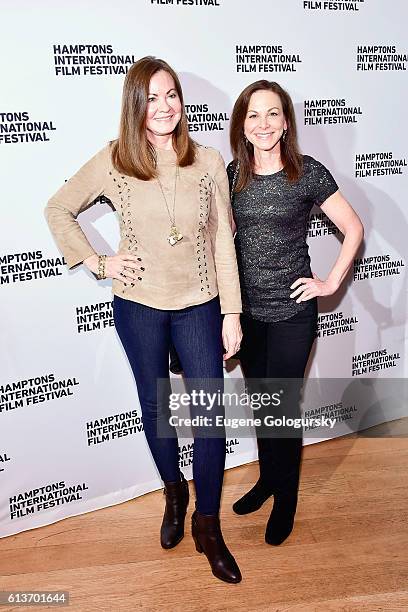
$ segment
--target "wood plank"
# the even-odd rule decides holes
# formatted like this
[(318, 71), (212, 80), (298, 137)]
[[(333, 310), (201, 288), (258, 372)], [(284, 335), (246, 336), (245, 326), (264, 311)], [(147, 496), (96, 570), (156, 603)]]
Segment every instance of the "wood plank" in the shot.
[[(298, 512), (294, 531), (281, 547), (269, 547), (264, 541), (264, 529), (274, 500), (268, 500), (258, 512), (245, 516), (236, 516), (231, 509), (232, 503), (252, 486), (258, 476), (257, 462), (226, 471), (222, 503), (222, 523), (224, 536), (242, 569), (244, 581), (237, 585), (229, 585), (215, 579), (211, 573), (206, 558), (195, 551), (190, 532), (191, 503), (187, 519), (186, 537), (174, 550), (164, 551), (159, 544), (159, 531), (163, 509), (163, 496), (160, 490), (116, 506), (66, 519), (52, 525), (0, 539), (0, 590), (69, 590), (71, 595), (69, 610), (73, 612), (190, 611), (222, 610), (279, 612), (396, 611), (408, 609), (408, 486), (408, 442), (406, 438), (371, 438), (352, 435), (347, 437), (305, 447)], [(5, 607), (1, 610), (31, 612), (32, 606)], [(194, 500), (194, 488), (190, 482), (190, 491)]]

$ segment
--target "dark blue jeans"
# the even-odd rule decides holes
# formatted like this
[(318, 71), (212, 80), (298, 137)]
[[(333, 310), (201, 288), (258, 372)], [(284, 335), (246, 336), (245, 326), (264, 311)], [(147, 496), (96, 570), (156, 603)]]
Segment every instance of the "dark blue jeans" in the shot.
[[(178, 443), (175, 430), (169, 423), (170, 412), (168, 395), (170, 391), (169, 368), (169, 348), (172, 341), (179, 356), (189, 390), (188, 379), (202, 380), (201, 388), (206, 392), (223, 391), (219, 387), (223, 378), (222, 321), (218, 296), (203, 304), (192, 306), (179, 310), (160, 310), (114, 295), (113, 310), (115, 326), (131, 366), (137, 386), (145, 434), (151, 452), (163, 482), (173, 482), (180, 479)], [(219, 510), (226, 452), (225, 437), (219, 430), (216, 437), (205, 436), (205, 432), (194, 439), (193, 462), (193, 472), (197, 501), (197, 510), (204, 514), (217, 514)], [(165, 380), (165, 388), (157, 392), (157, 379)], [(204, 409), (192, 409), (191, 418), (201, 413)], [(223, 413), (223, 407), (219, 405), (218, 412)]]

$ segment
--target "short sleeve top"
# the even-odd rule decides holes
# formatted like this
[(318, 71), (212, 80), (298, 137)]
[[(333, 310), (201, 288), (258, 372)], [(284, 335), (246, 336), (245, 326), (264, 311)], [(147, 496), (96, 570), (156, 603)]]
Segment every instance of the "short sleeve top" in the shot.
[[(302, 176), (296, 183), (290, 183), (284, 169), (270, 175), (255, 175), (248, 186), (243, 190), (233, 195), (232, 209), (237, 229), (235, 240), (241, 289), (243, 312), (256, 319), (269, 322), (284, 320), (293, 316), (310, 305), (308, 301), (298, 303), (289, 295), (294, 291), (289, 288), (298, 277), (311, 277), (309, 250), (306, 240), (309, 216), (313, 205), (320, 205), (330, 196), (338, 190), (338, 185), (328, 169), (321, 163), (312, 157), (304, 155)], [(227, 168), (230, 185), (232, 185), (235, 165), (232, 161)]]

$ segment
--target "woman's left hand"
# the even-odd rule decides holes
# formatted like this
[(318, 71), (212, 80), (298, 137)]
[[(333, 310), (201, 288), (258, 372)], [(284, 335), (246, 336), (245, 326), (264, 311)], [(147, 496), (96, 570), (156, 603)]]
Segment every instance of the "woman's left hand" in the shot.
[(226, 351), (223, 357), (224, 361), (236, 354), (240, 348), (241, 342), (243, 336), (240, 323), (240, 315), (233, 313), (224, 315), (222, 330), (222, 337), (223, 345)]
[(339, 286), (329, 280), (323, 281), (317, 277), (316, 273), (312, 273), (313, 278), (299, 278), (291, 285), (290, 289), (297, 289), (289, 296), (295, 299), (297, 295), (296, 303), (308, 300), (318, 296), (328, 296), (334, 294), (338, 287)]

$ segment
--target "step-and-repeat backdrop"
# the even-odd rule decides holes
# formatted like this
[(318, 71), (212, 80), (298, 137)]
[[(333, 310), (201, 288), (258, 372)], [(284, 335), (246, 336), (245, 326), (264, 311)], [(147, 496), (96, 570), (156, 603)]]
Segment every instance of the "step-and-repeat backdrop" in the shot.
[[(306, 444), (408, 415), (399, 397), (405, 352), (407, 221), (407, 149), (406, 126), (408, 49), (406, 44), (407, 0), (334, 0), (330, 1), (268, 0), (91, 0), (87, 2), (6, 0), (2, 3), (0, 141), (2, 175), (0, 269), (1, 299), (0, 440), (0, 537), (127, 500), (162, 486), (145, 441), (135, 382), (113, 325), (110, 281), (99, 282), (81, 266), (69, 272), (50, 234), (43, 212), (48, 198), (107, 141), (117, 137), (124, 75), (133, 62), (144, 55), (155, 55), (168, 61), (180, 75), (193, 139), (221, 150), (227, 163), (231, 158), (228, 142), (229, 118), (236, 97), (247, 84), (262, 78), (278, 81), (294, 98), (302, 150), (323, 162), (332, 172), (346, 197), (360, 214), (365, 226), (365, 245), (337, 296), (320, 300), (319, 337), (310, 367), (303, 405), (304, 415), (334, 417), (337, 423), (332, 431), (305, 432)], [(324, 279), (339, 252), (341, 237), (335, 226), (316, 208), (311, 213), (308, 238), (314, 271)], [(79, 222), (97, 251), (114, 254), (119, 240), (118, 219), (103, 199), (79, 216)], [(228, 468), (256, 459), (254, 439), (228, 438)], [(192, 439), (180, 439), (180, 466), (191, 478)], [(227, 378), (241, 379), (239, 364), (229, 363), (225, 372)]]

